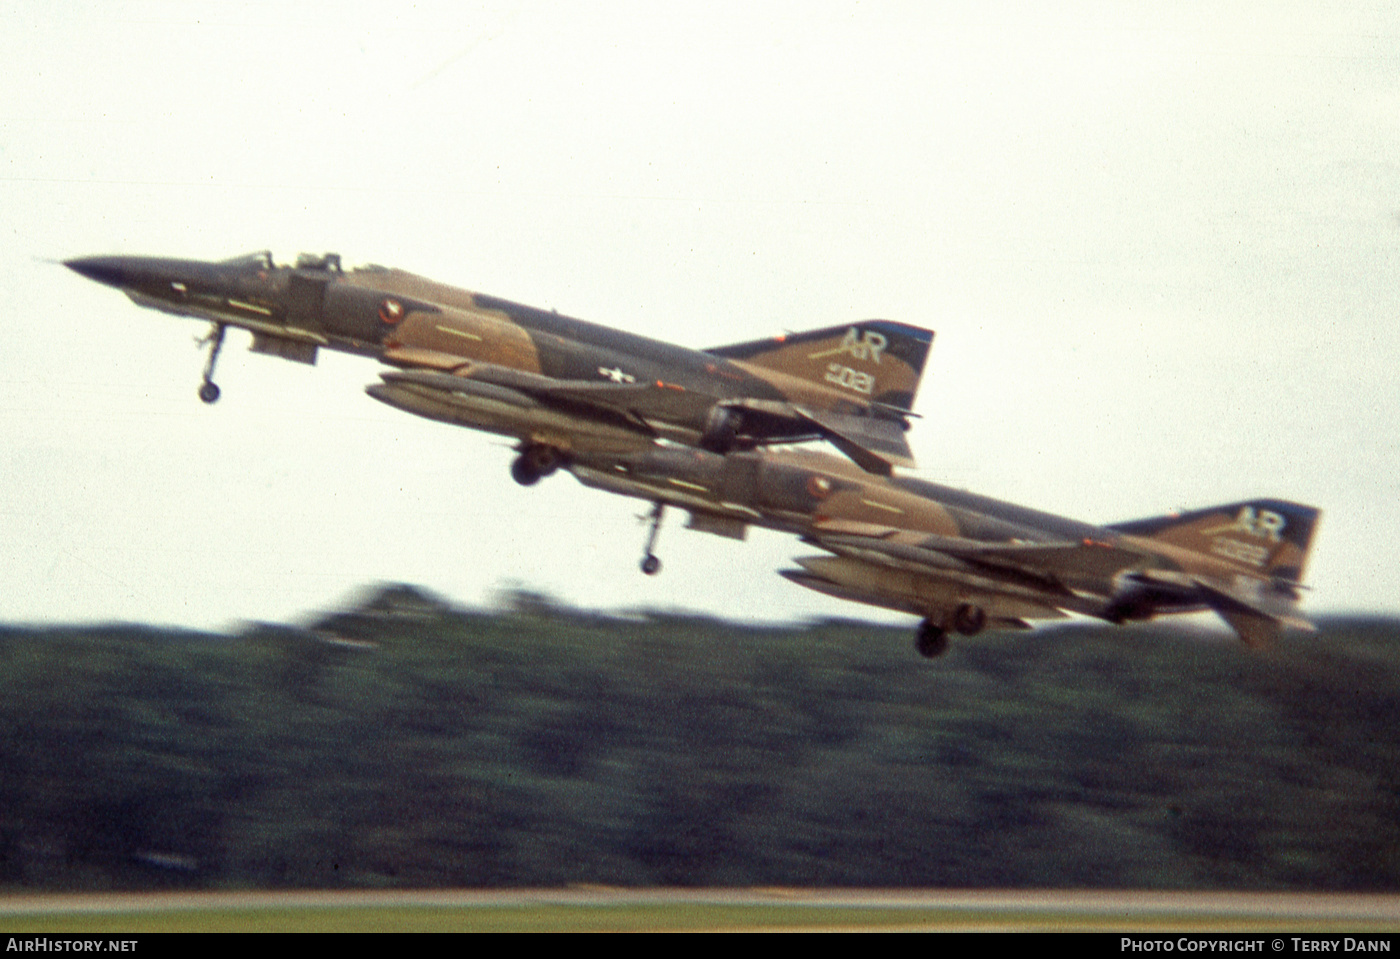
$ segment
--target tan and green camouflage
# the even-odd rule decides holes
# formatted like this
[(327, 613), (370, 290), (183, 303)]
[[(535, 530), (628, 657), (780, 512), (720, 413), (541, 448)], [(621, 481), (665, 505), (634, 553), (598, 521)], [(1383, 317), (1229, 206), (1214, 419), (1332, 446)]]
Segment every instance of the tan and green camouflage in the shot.
[(913, 462), (905, 434), (933, 335), (929, 330), (885, 320), (868, 320), (706, 350), (686, 348), (435, 282), (404, 271), (373, 266), (343, 270), (338, 255), (300, 256), (294, 266), (278, 265), (267, 252), (220, 262), (117, 256), (75, 259), (66, 264), (84, 276), (120, 288), (141, 305), (210, 321), (215, 331), (200, 395), (208, 403), (219, 398), (211, 376), (226, 326), (251, 330), (256, 351), (311, 364), (322, 347), (371, 356), (397, 368), (367, 389), (374, 398), (417, 415), (515, 437), (522, 453), (512, 470), (519, 481), (530, 484), (577, 455), (643, 450), (659, 438), (721, 452), (826, 438), (868, 471), (883, 473)]
[(1082, 614), (1118, 623), (1213, 609), (1250, 645), (1268, 645), (1284, 628), (1311, 628), (1297, 609), (1307, 557), (1320, 514), (1316, 508), (1278, 499), (1260, 499), (1105, 526), (1085, 523), (913, 478), (873, 476), (836, 457), (805, 450), (743, 452), (720, 456), (700, 450), (654, 448), (622, 457), (579, 460), (570, 469), (587, 485), (689, 510), (692, 528), (742, 538), (750, 524), (792, 532), (827, 552), (797, 559), (798, 568), (781, 571), (791, 581), (826, 594), (924, 617), (918, 648), (928, 656), (944, 650), (949, 632), (973, 634), (985, 629), (1026, 629), (1032, 622)]

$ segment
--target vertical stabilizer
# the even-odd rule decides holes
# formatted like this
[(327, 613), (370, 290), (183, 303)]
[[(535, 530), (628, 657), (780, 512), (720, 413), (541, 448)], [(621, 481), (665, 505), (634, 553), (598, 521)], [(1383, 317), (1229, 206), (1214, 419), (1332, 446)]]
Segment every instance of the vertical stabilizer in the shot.
[[(1298, 592), (1320, 515), (1317, 508), (1281, 500), (1263, 499), (1236, 503), (1189, 512), (1122, 523), (1111, 527), (1115, 531), (1206, 556), (1216, 561), (1215, 572), (1185, 570), (1204, 602), (1226, 621), (1249, 647), (1269, 647), (1286, 628), (1310, 630), (1314, 627), (1297, 612)], [(1238, 572), (1223, 577), (1218, 571), (1220, 560)]]
[(821, 384), (843, 388), (879, 404), (907, 412), (913, 407), (934, 334), (928, 330), (888, 320), (867, 320), (850, 324), (709, 349), (709, 354)]
[(1109, 528), (1121, 533), (1147, 538), (1227, 561), (1244, 572), (1292, 584), (1301, 583), (1320, 513), (1315, 507), (1274, 499), (1260, 499), (1117, 524)]

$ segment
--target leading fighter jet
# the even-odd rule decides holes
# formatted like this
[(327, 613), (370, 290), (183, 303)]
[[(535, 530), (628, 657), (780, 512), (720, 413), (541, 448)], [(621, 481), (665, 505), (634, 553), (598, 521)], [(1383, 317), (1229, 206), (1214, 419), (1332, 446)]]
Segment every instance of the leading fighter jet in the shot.
[(1073, 612), (1118, 623), (1153, 619), (1159, 615), (1214, 610), (1249, 646), (1266, 646), (1286, 628), (1312, 629), (1298, 611), (1304, 569), (1320, 512), (1311, 506), (1264, 498), (1105, 526), (1084, 523), (913, 478), (874, 476), (832, 456), (806, 450), (737, 452), (722, 456), (699, 450), (660, 447), (614, 459), (580, 459), (569, 468), (584, 484), (656, 503), (642, 571), (654, 574), (660, 565), (652, 551), (665, 505), (689, 510), (692, 528), (741, 539), (750, 524), (793, 532), (828, 554), (796, 559), (799, 568), (780, 571), (787, 579), (825, 594), (922, 616), (916, 645), (921, 655), (933, 657), (947, 649), (949, 633), (972, 635), (987, 629), (1029, 629), (1031, 620), (1056, 619)]
[(511, 474), (530, 486), (577, 455), (638, 452), (662, 438), (720, 453), (772, 444), (825, 438), (865, 469), (879, 474), (913, 462), (905, 433), (933, 334), (929, 331), (893, 321), (871, 320), (705, 350), (684, 348), (427, 280), (403, 271), (371, 266), (344, 271), (338, 255), (301, 255), (293, 266), (279, 265), (265, 252), (218, 262), (127, 256), (88, 257), (65, 262), (85, 277), (120, 289), (139, 305), (210, 321), (209, 353), (198, 395), (209, 404), (221, 395), (212, 377), (228, 326), (251, 331), (253, 351), (313, 364), (321, 347), (371, 356), (397, 368), (366, 389), (374, 399), (425, 417), (514, 437), (520, 442)]

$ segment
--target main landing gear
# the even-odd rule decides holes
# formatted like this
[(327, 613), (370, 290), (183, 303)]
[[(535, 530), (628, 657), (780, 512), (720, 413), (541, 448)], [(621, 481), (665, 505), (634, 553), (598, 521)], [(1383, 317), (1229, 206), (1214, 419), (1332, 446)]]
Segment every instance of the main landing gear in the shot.
[(919, 654), (926, 658), (935, 658), (945, 653), (949, 645), (947, 631), (930, 619), (925, 619), (919, 626), (916, 636), (915, 646)]
[(650, 523), (650, 528), (646, 544), (644, 548), (644, 557), (640, 564), (640, 568), (643, 573), (650, 576), (656, 574), (661, 568), (661, 562), (654, 552), (655, 547), (664, 513), (664, 505), (660, 502), (656, 502), (649, 517)]
[(916, 636), (915, 647), (919, 654), (926, 658), (936, 658), (948, 650), (950, 629), (966, 636), (977, 635), (987, 627), (987, 616), (985, 610), (973, 604), (963, 603), (940, 621), (928, 617), (920, 624)]
[(208, 344), (211, 348), (204, 368), (201, 386), (198, 391), (199, 398), (206, 404), (213, 404), (220, 398), (221, 392), (219, 387), (214, 383), (212, 379), (217, 360), (223, 344), (226, 328), (224, 324), (215, 323), (207, 337), (200, 341), (200, 345)]
[(543, 444), (527, 444), (520, 449), (520, 454), (511, 464), (511, 475), (516, 482), (525, 486), (532, 486), (542, 478), (555, 472), (564, 462), (564, 455), (559, 449)]

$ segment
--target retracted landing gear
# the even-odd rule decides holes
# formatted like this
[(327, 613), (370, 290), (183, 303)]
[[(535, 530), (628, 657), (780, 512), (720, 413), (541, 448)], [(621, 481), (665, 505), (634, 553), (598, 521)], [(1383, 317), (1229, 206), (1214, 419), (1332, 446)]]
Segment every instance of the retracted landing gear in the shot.
[(511, 475), (516, 482), (525, 486), (531, 486), (537, 483), (540, 479), (553, 473), (563, 464), (564, 457), (560, 450), (554, 447), (542, 444), (527, 444), (520, 449), (520, 455), (512, 462)]
[(661, 561), (653, 552), (658, 536), (664, 512), (664, 505), (660, 502), (656, 502), (649, 517), (650, 523), (650, 530), (644, 550), (644, 557), (639, 567), (643, 573), (650, 576), (656, 574), (661, 568)]
[(206, 338), (200, 341), (200, 345), (209, 345), (210, 349), (203, 373), (202, 382), (198, 392), (199, 398), (206, 404), (212, 404), (220, 398), (221, 393), (220, 389), (212, 380), (217, 360), (223, 344), (226, 330), (226, 326), (221, 323), (215, 323)]
[(975, 635), (983, 631), (987, 624), (987, 615), (984, 609), (971, 603), (963, 603), (940, 620), (925, 618), (918, 628), (915, 646), (920, 655), (926, 658), (935, 658), (947, 651), (949, 644), (948, 634), (950, 630), (969, 636)]

